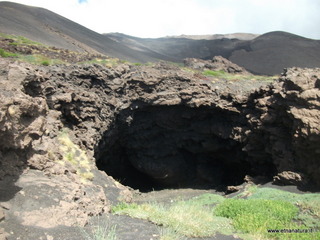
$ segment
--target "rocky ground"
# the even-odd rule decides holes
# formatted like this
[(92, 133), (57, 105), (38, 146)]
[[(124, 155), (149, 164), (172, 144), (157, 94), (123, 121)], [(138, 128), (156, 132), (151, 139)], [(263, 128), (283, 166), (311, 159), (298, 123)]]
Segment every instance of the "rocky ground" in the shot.
[[(81, 228), (88, 231), (99, 217), (106, 216), (119, 225), (122, 239), (132, 239), (132, 232), (136, 234), (135, 239), (159, 239), (159, 229), (150, 223), (109, 214), (111, 205), (120, 202), (130, 202), (134, 197), (132, 191), (118, 182), (115, 178), (124, 184), (142, 190), (177, 188), (199, 188), (226, 191), (229, 186), (242, 184), (246, 175), (255, 176), (281, 184), (295, 184), (301, 189), (320, 185), (319, 149), (320, 135), (319, 123), (320, 69), (308, 69), (292, 68), (286, 70), (276, 82), (238, 79), (232, 80), (211, 78), (164, 63), (160, 63), (153, 66), (138, 66), (123, 64), (110, 68), (99, 65), (61, 65), (42, 67), (0, 58), (0, 238), (15, 239), (81, 239)], [(220, 236), (211, 239), (224, 239)]]

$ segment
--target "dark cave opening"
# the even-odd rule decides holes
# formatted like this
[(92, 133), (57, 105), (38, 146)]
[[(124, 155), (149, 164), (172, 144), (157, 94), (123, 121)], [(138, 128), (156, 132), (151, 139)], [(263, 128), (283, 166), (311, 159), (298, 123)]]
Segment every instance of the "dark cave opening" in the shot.
[(235, 129), (244, 127), (245, 123), (240, 114), (222, 110), (203, 107), (199, 108), (192, 108), (184, 106), (152, 106), (140, 107), (123, 110), (117, 117), (112, 127), (105, 134), (96, 151), (97, 167), (125, 185), (141, 191), (148, 191), (169, 188), (222, 189), (229, 185), (238, 185), (243, 183), (245, 175), (254, 175), (254, 168), (248, 160), (247, 154), (243, 149), (243, 142), (236, 137)]

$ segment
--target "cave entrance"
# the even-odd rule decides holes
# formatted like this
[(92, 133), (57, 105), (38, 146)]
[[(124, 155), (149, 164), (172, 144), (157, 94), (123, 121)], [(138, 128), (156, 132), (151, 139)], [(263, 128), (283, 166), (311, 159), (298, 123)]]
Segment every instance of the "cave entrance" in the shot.
[(247, 154), (242, 150), (243, 144), (233, 139), (234, 130), (241, 123), (240, 114), (209, 108), (192, 108), (184, 106), (149, 106), (147, 107), (134, 107), (123, 111), (117, 116), (112, 128), (106, 132), (96, 151), (97, 166), (100, 170), (104, 170), (108, 175), (112, 176), (123, 184), (142, 191), (156, 190), (167, 188), (220, 188), (224, 186), (241, 184), (246, 174), (251, 174), (252, 167), (247, 160)]

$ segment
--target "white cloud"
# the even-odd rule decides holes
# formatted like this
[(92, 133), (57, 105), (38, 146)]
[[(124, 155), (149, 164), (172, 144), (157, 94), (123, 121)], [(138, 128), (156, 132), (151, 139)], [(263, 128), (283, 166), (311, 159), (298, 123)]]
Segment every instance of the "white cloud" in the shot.
[(93, 30), (101, 33), (112, 32), (120, 32), (134, 36), (145, 37), (159, 37), (169, 35), (192, 34), (203, 34), (226, 33), (240, 32), (263, 33), (278, 30), (288, 31), (297, 34), (308, 37), (320, 39), (320, 16), (319, 12), (320, 8), (320, 1), (316, 0), (198, 0), (97, 0), (56, 0), (52, 1), (34, 0), (13, 0), (13, 1), (29, 5), (38, 6), (46, 8), (81, 24)]

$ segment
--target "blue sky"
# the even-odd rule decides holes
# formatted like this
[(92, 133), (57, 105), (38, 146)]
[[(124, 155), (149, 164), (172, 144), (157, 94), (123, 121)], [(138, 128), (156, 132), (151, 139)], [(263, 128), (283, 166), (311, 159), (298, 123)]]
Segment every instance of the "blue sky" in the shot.
[(10, 0), (27, 5), (43, 7), (55, 12), (63, 16), (79, 23), (99, 33), (118, 32), (140, 37), (161, 37), (170, 35), (193, 34), (197, 35), (202, 34), (220, 34), (242, 32), (261, 34), (271, 31), (279, 30), (286, 31), (303, 36), (316, 39), (320, 39), (320, 0), (45, 0)]

